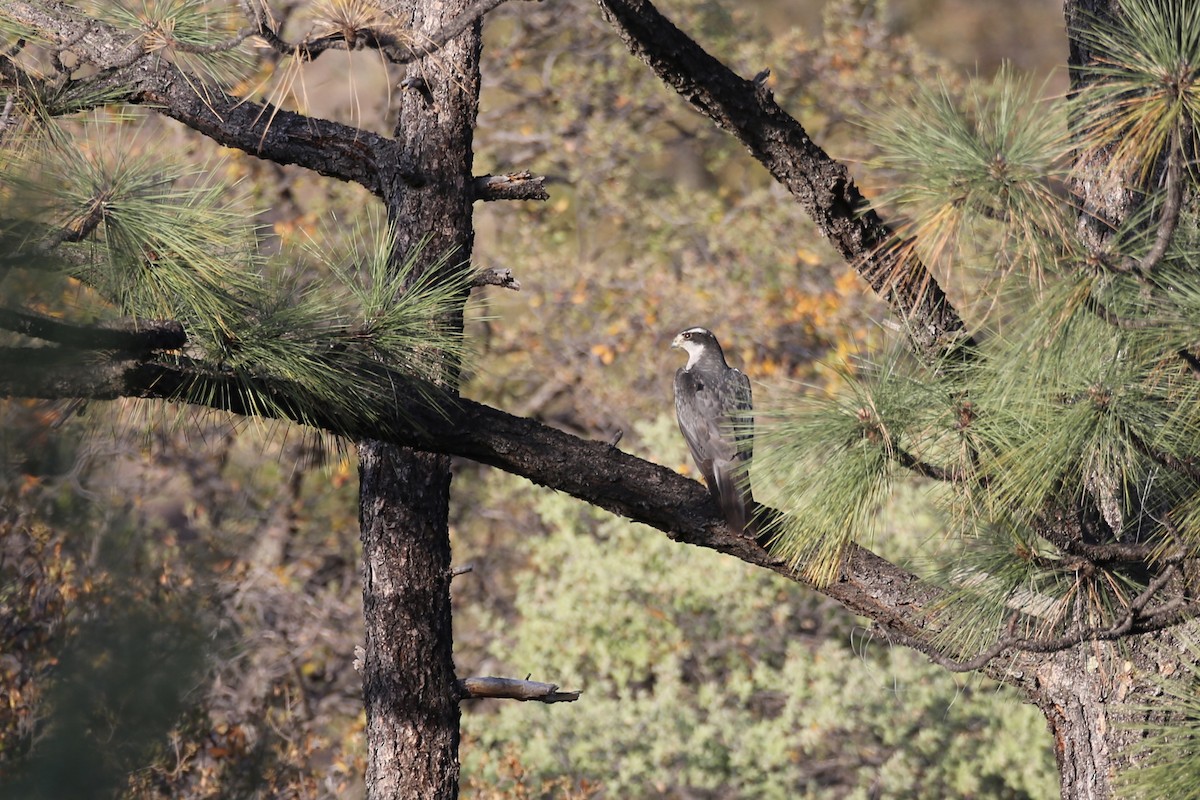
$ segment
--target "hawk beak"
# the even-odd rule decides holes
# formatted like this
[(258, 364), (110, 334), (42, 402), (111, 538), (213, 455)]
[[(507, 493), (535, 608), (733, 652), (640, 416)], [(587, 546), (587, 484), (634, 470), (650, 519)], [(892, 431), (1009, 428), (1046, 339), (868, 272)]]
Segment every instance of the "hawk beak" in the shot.
[(673, 340), (671, 344), (671, 348), (683, 348), (682, 339), (681, 335), (677, 335)]

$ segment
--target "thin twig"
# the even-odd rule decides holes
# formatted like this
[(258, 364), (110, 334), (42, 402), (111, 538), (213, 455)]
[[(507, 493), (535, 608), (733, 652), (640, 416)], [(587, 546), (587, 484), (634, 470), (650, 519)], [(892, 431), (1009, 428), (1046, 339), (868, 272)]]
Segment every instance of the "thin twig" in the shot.
[(1180, 457), (1153, 448), (1140, 436), (1134, 432), (1127, 430), (1127, 435), (1134, 448), (1144, 455), (1163, 466), (1188, 477), (1195, 481), (1200, 483), (1200, 465), (1194, 457)]
[(1135, 260), (1136, 270), (1141, 276), (1147, 276), (1160, 263), (1172, 241), (1179, 221), (1184, 191), (1184, 182), (1181, 176), (1183, 169), (1183, 144), (1190, 135), (1190, 125), (1184, 113), (1172, 133), (1167, 160), (1165, 179), (1165, 198), (1154, 242), (1150, 250), (1139, 260)]
[(1186, 349), (1179, 349), (1177, 354), (1188, 366), (1195, 378), (1200, 378), (1200, 358), (1199, 358)]
[[(899, 632), (880, 628), (887, 638), (925, 653), (935, 663), (952, 672), (968, 672), (981, 669), (1006, 650), (1015, 650), (1034, 653), (1049, 653), (1068, 649), (1086, 641), (1103, 641), (1121, 638), (1132, 631), (1145, 606), (1168, 583), (1178, 570), (1178, 563), (1168, 565), (1129, 605), (1121, 619), (1108, 627), (1097, 626), (1083, 629), (1051, 639), (1014, 637), (1017, 615), (1010, 616), (1005, 635), (971, 659), (958, 660), (945, 655), (923, 641)], [(1173, 611), (1168, 617), (1161, 613), (1173, 600), (1143, 618), (1146, 622), (1154, 618), (1162, 624), (1142, 626), (1148, 630), (1156, 630), (1167, 627), (1181, 616)]]
[(267, 44), (280, 53), (307, 61), (312, 60), (327, 50), (357, 50), (365, 47), (378, 50), (390, 63), (407, 64), (438, 51), (486, 14), (503, 4), (507, 0), (477, 0), (474, 4), (465, 9), (436, 32), (421, 36), (421, 44), (406, 44), (394, 34), (381, 28), (366, 26), (347, 32), (339, 32), (294, 44), (282, 39), (263, 14), (245, 1), (242, 5), (250, 19), (257, 26), (255, 31)]
[(1146, 330), (1166, 324), (1163, 320), (1152, 318), (1134, 319), (1120, 316), (1110, 310), (1090, 292), (1084, 302), (1084, 307), (1111, 326), (1124, 330)]
[(232, 37), (223, 41), (206, 45), (192, 44), (172, 39), (170, 45), (171, 49), (191, 54), (202, 55), (218, 53), (234, 49), (252, 36), (260, 35), (259, 27), (246, 27)]
[(902, 448), (892, 446), (889, 450), (900, 465), (924, 477), (947, 482), (961, 482), (965, 480), (962, 470), (958, 468), (950, 469), (929, 463), (917, 458)]

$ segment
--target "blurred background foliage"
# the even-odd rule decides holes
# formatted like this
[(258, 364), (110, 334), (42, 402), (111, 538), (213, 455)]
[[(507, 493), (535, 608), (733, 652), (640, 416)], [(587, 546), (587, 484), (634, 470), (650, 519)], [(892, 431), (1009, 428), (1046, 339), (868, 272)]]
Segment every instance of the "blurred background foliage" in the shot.
[[(0, 782), (32, 796), (71, 795), (54, 763), (87, 764), (92, 797), (358, 797), (363, 767), (361, 688), (351, 662), (361, 635), (355, 460), (334, 442), (287, 427), (126, 402), (85, 408), (8, 400), (0, 406)], [(464, 796), (480, 798), (585, 797), (1042, 797), (1058, 783), (1041, 715), (987, 680), (949, 676), (914, 654), (871, 641), (854, 618), (818, 595), (709, 552), (688, 548), (491, 469), (456, 463), (452, 525), (456, 562), (475, 567), (454, 582), (458, 674), (527, 675), (585, 691), (575, 705), (476, 703), (464, 713)], [(479, 355), (463, 391), (471, 396), (595, 439), (623, 434), (621, 448), (688, 473), (692, 469), (671, 417), (669, 338), (683, 326), (706, 324), (727, 343), (730, 360), (777, 391), (823, 391), (854, 367), (851, 356), (880, 335), (881, 305), (815, 233), (794, 202), (728, 137), (691, 112), (619, 44), (586, 0), (502, 6), (487, 19), (476, 173), (529, 169), (550, 177), (549, 203), (479, 205), (475, 263), (513, 268), (524, 289), (517, 294), (487, 288), (487, 314), (467, 331)], [(989, 76), (1005, 58), (1041, 77), (1066, 54), (1060, 7), (1044, 0), (997, 5), (956, 2), (727, 3), (675, 0), (662, 9), (744, 76), (769, 66), (774, 94), (830, 153), (849, 162), (869, 194), (883, 187), (857, 166), (872, 156), (860, 120), (939, 80), (955, 94), (973, 72)], [(209, 166), (259, 213), (265, 255), (343, 247), (369, 197), (355, 188), (218, 148), (168, 121), (134, 115), (131, 149), (148, 141)], [(240, 74), (237, 91), (387, 133), (396, 78), (370, 52), (330, 53), (308, 66), (268, 56)], [(902, 561), (925, 558), (926, 533), (939, 527), (915, 490), (888, 507), (874, 546)], [(294, 41), (347, 4), (272, 3)], [(296, 269), (323, 269), (287, 255)]]

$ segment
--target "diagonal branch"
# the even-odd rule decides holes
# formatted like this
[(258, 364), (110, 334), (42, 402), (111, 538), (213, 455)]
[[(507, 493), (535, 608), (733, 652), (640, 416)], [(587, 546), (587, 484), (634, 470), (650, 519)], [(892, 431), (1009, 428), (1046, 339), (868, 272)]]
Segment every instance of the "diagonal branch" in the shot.
[[(299, 388), (284, 381), (262, 379), (258, 391), (269, 393), (275, 402), (269, 406), (248, 400), (235, 377), (207, 365), (180, 359), (114, 357), (103, 359), (41, 347), (31, 363), (28, 348), (0, 349), (0, 396), (105, 399), (136, 397), (188, 401), (245, 415), (265, 413), (306, 422), (352, 438), (372, 438), (425, 451), (457, 455), (510, 472), (666, 533), (673, 540), (712, 549), (810, 586), (802, 572), (765, 550), (758, 542), (730, 531), (703, 485), (662, 466), (640, 459), (604, 442), (588, 440), (462, 397), (454, 408), (439, 408), (417, 391), (398, 393), (384, 420), (367, 421), (331, 413), (327, 418), (314, 417), (311, 408), (287, 405)], [(886, 630), (906, 636), (929, 651), (939, 628), (931, 613), (945, 593), (859, 545), (848, 545), (839, 579), (817, 589), (857, 614), (871, 618)], [(1033, 672), (1018, 665), (988, 666), (991, 677), (1019, 686)]]
[[(258, 392), (271, 395), (272, 405), (248, 399), (237, 376), (192, 360), (117, 355), (107, 358), (52, 348), (0, 348), (0, 396), (100, 399), (135, 397), (191, 402), (244, 415), (264, 415), (304, 422), (352, 438), (372, 438), (424, 451), (451, 454), (493, 466), (666, 533), (672, 540), (715, 550), (816, 589), (853, 612), (869, 618), (894, 641), (918, 650), (949, 669), (978, 670), (1021, 689), (1035, 672), (1028, 654), (1063, 650), (1087, 640), (1105, 640), (1169, 627), (1179, 622), (1183, 614), (1170, 600), (1154, 609), (1146, 609), (1179, 567), (1173, 559), (1112, 625), (1081, 629), (1055, 639), (1017, 638), (1010, 633), (971, 660), (957, 661), (941, 652), (935, 643), (944, 626), (935, 617), (946, 597), (945, 592), (857, 544), (848, 544), (838, 580), (814, 587), (800, 570), (765, 550), (761, 543), (730, 531), (704, 486), (671, 470), (625, 453), (609, 443), (588, 440), (462, 397), (451, 407), (438, 406), (407, 377), (393, 381), (400, 388), (384, 419), (366, 420), (330, 411), (325, 417), (293, 399), (304, 391), (285, 380), (259, 378)], [(776, 510), (761, 508), (764, 529), (771, 529)], [(1001, 663), (996, 656), (1011, 653)]]
[(843, 165), (833, 160), (809, 138), (803, 127), (777, 104), (763, 82), (743, 80), (662, 16), (648, 0), (598, 0), (602, 13), (634, 55), (648, 64), (655, 73), (704, 115), (737, 138), (798, 201), (835, 248), (903, 320), (916, 353), (927, 360), (969, 353), (971, 340), (960, 317), (911, 246), (906, 246), (870, 207)]

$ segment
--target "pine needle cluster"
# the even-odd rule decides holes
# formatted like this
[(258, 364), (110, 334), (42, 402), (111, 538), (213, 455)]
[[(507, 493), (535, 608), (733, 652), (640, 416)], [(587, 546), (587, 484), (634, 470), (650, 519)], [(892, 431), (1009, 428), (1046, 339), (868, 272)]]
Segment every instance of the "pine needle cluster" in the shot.
[[(968, 657), (1004, 636), (1046, 637), (1116, 624), (1148, 584), (1147, 567), (1200, 552), (1200, 394), (1196, 256), (1200, 245), (1195, 207), (1180, 187), (1195, 182), (1188, 160), (1200, 115), (1200, 16), (1183, 0), (1130, 0), (1120, 21), (1085, 39), (1097, 55), (1076, 98), (1040, 101), (1031, 85), (1007, 71), (956, 96), (947, 86), (917, 95), (910, 104), (869, 125), (884, 152), (877, 165), (899, 185), (883, 202), (927, 262), (985, 300), (970, 319), (978, 344), (967, 359), (930, 364), (894, 352), (872, 356), (847, 374), (839, 396), (808, 396), (764, 419), (756, 445), (755, 486), (771, 486), (783, 514), (772, 532), (775, 550), (820, 583), (836, 580), (845, 543), (872, 537), (880, 510), (897, 482), (929, 484), (931, 499), (947, 508), (941, 563), (929, 570), (950, 589), (948, 602), (937, 612), (949, 651)], [(1072, 185), (1072, 155), (1108, 153), (1108, 172), (1132, 199), (1129, 218), (1099, 237), (1085, 235)], [(1054, 538), (1064, 521), (1084, 526), (1092, 541), (1144, 548), (1148, 556), (1136, 565), (1119, 559), (1082, 561)]]
[(158, 356), (186, 369), (193, 383), (179, 399), (312, 423), (336, 430), (374, 425), (384, 434), (400, 397), (419, 396), (440, 409), (450, 408), (460, 366), (469, 356), (460, 324), (473, 275), (469, 265), (456, 263), (451, 254), (427, 254), (422, 244), (397, 258), (392, 229), (367, 217), (354, 229), (341, 253), (326, 242), (302, 252), (287, 251), (267, 259), (261, 246), (266, 233), (252, 226), (253, 214), (222, 179), (219, 162), (198, 167), (148, 153), (139, 135), (117, 122), (96, 118), (84, 124), (54, 125), (26, 133), (25, 147), (7, 152), (2, 188), (3, 241), (11, 246), (0, 282), (38, 277), (44, 312), (82, 321), (110, 318), (181, 321), (189, 337), (185, 350)]

